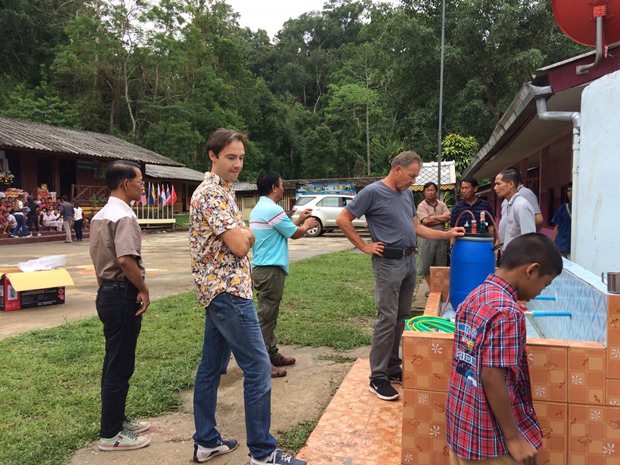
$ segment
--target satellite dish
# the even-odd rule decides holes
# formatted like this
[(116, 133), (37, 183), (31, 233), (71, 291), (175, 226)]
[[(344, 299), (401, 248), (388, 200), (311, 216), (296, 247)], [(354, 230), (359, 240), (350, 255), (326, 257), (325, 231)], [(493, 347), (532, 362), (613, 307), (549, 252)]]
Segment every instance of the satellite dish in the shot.
[(603, 17), (603, 28), (602, 43), (604, 47), (620, 41), (620, 0), (552, 0), (552, 9), (555, 20), (562, 31), (570, 38), (580, 44), (593, 47), (597, 46), (597, 17)]

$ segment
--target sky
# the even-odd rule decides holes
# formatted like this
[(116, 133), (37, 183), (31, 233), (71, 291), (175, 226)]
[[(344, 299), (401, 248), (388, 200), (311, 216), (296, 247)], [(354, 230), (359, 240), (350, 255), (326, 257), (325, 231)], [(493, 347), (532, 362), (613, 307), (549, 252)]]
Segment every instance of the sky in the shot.
[[(269, 37), (273, 38), (278, 31), (282, 29), (284, 22), (291, 18), (297, 18), (303, 13), (315, 10), (321, 11), (325, 0), (226, 0), (226, 3), (230, 4), (236, 12), (240, 14), (239, 22), (242, 27), (248, 27), (253, 30), (263, 29), (267, 31)], [(387, 0), (395, 4), (397, 0)]]

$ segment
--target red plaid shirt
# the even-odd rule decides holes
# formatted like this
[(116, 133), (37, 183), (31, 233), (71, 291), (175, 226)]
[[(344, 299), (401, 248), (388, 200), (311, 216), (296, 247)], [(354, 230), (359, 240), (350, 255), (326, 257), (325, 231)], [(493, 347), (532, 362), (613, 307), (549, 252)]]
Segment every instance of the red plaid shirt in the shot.
[(542, 435), (532, 403), (526, 348), (526, 327), (525, 316), (517, 303), (517, 292), (509, 283), (495, 275), (489, 275), (484, 283), (470, 293), (457, 310), (451, 378), (446, 409), (447, 444), (461, 458), (467, 460), (485, 460), (509, 454), (502, 432), (491, 411), (481, 382), (481, 370), (483, 366), (505, 368), (505, 379), (516, 424), (523, 435), (537, 449), (541, 447)]

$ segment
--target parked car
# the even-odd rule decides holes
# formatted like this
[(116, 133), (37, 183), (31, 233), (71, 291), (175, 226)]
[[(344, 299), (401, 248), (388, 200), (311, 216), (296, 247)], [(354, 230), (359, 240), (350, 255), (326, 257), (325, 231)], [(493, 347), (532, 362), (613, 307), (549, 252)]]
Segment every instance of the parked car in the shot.
[[(346, 205), (354, 198), (352, 195), (330, 194), (306, 194), (299, 197), (295, 205), (292, 209), (292, 220), (296, 222), (301, 212), (307, 209), (312, 209), (312, 215), (317, 221), (317, 226), (307, 232), (307, 236), (314, 237), (320, 236), (329, 230), (337, 228), (336, 219), (339, 214)], [(366, 228), (367, 224), (364, 215), (361, 218), (353, 220), (354, 227)]]

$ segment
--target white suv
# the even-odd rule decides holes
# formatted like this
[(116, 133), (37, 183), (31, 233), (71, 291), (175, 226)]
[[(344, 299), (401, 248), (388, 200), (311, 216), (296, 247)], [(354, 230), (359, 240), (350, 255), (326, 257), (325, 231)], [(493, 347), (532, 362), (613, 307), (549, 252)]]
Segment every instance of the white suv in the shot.
[[(353, 195), (329, 194), (304, 194), (298, 198), (295, 205), (292, 210), (292, 220), (296, 222), (301, 212), (307, 209), (312, 209), (312, 215), (317, 221), (317, 226), (307, 232), (307, 236), (314, 237), (319, 236), (331, 229), (337, 228), (336, 221), (337, 217), (344, 207), (350, 203), (353, 198)], [(363, 228), (367, 227), (366, 219), (363, 215), (361, 218), (353, 220), (353, 226)]]

